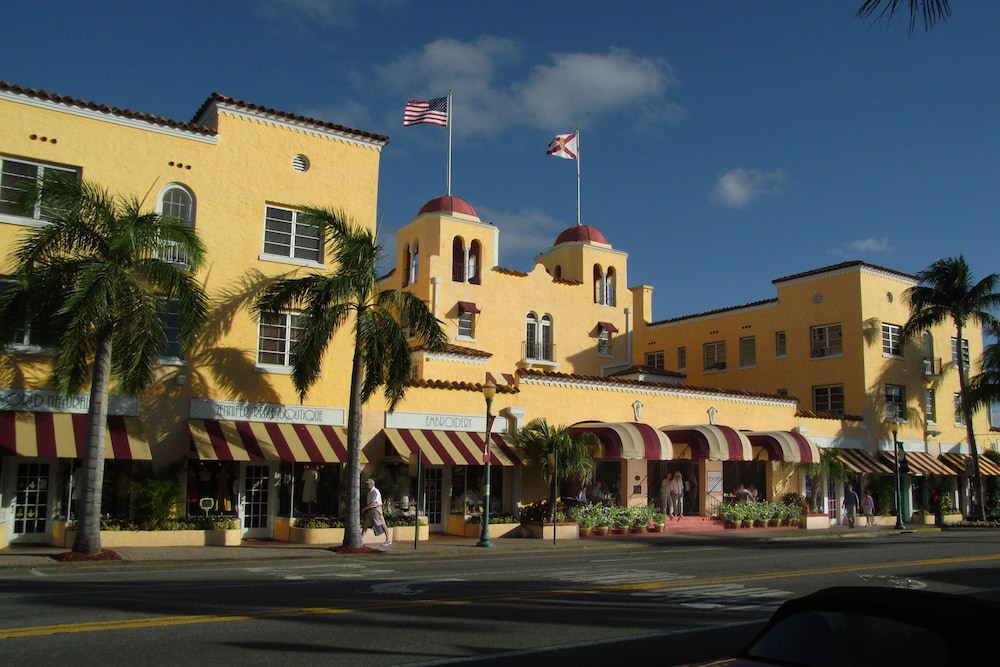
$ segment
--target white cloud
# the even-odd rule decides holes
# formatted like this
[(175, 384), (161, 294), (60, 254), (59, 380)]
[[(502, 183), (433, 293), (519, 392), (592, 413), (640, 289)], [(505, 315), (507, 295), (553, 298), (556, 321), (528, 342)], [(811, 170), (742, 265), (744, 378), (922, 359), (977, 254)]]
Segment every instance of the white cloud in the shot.
[(869, 253), (881, 253), (889, 251), (889, 242), (887, 238), (883, 238), (880, 240), (869, 237), (865, 239), (855, 241), (849, 244), (851, 249), (858, 252)]
[(602, 54), (589, 53), (553, 54), (549, 64), (535, 66), (521, 79), (504, 85), (497, 82), (502, 68), (515, 67), (521, 56), (520, 46), (512, 40), (482, 35), (470, 43), (444, 37), (427, 44), (418, 52), (406, 54), (377, 70), (386, 87), (409, 97), (440, 95), (453, 90), (456, 119), (454, 130), (457, 134), (496, 134), (511, 127), (532, 127), (554, 132), (568, 131), (602, 115), (630, 109), (645, 119), (672, 120), (682, 114), (678, 106), (665, 100), (667, 88), (677, 83), (669, 64), (640, 57), (626, 50), (614, 49)]
[(780, 168), (768, 173), (754, 169), (735, 168), (725, 173), (720, 176), (710, 196), (710, 200), (717, 205), (728, 208), (741, 208), (747, 206), (751, 201), (760, 197), (780, 194), (787, 179), (784, 171)]

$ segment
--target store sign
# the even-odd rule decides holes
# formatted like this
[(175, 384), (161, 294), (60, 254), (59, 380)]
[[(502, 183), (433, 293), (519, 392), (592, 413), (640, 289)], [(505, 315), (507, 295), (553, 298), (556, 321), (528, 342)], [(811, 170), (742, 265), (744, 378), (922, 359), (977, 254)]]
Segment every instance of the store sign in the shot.
[[(486, 429), (486, 415), (468, 415), (441, 413), (390, 412), (386, 414), (385, 428), (454, 431), (484, 433)], [(506, 419), (497, 419), (494, 417), (491, 433), (506, 433)]]
[(199, 399), (192, 399), (189, 416), (193, 419), (203, 419), (227, 421), (243, 421), (310, 424), (340, 426), (346, 425), (346, 409), (333, 407), (228, 401), (219, 401)]
[[(90, 394), (79, 394), (67, 397), (52, 391), (15, 388), (0, 388), (0, 410), (13, 411), (44, 412), (78, 414), (85, 414), (89, 412), (90, 402)], [(138, 416), (138, 398), (110, 394), (109, 401), (108, 414), (118, 416)]]

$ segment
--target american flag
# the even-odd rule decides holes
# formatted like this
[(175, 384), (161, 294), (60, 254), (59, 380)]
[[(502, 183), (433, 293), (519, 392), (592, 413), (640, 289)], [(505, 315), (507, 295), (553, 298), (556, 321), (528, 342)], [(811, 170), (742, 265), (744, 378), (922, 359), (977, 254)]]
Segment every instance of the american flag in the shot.
[(405, 107), (403, 127), (418, 124), (430, 124), (447, 127), (448, 123), (448, 98), (436, 98), (429, 100), (410, 100)]

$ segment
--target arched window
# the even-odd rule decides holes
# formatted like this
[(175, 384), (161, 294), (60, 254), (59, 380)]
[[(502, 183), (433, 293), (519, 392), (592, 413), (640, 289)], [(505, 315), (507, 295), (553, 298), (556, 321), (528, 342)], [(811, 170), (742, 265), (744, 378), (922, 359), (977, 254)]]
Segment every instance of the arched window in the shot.
[(461, 237), (457, 236), (453, 239), (452, 255), (452, 280), (455, 282), (465, 282), (466, 260), (464, 242)]
[(481, 267), (481, 243), (477, 240), (473, 240), (468, 254), (467, 271), (468, 282), (475, 284), (481, 284), (481, 279), (480, 273)]
[(615, 292), (616, 286), (616, 273), (614, 267), (609, 267), (606, 274), (605, 283), (605, 299), (604, 303), (609, 306), (616, 306), (616, 296)]
[[(161, 191), (158, 204), (160, 215), (178, 218), (186, 222), (193, 227), (195, 219), (195, 200), (192, 192), (182, 185), (176, 184), (169, 184)], [(188, 258), (185, 250), (176, 243), (171, 241), (160, 241), (156, 256), (162, 260), (186, 267), (188, 263)]]
[(605, 293), (604, 274), (600, 265), (595, 264), (593, 268), (593, 293), (594, 303), (600, 304), (604, 304)]
[(529, 312), (526, 317), (525, 359), (554, 361), (554, 354), (552, 331), (552, 317), (547, 314), (540, 318), (533, 312)]
[(412, 264), (412, 257), (410, 247), (407, 243), (404, 249), (404, 253), (403, 257), (405, 265), (404, 268), (402, 282), (402, 287), (405, 287), (409, 284)]
[(419, 267), (419, 243), (415, 240), (411, 249), (407, 278), (408, 284), (413, 284), (417, 282)]

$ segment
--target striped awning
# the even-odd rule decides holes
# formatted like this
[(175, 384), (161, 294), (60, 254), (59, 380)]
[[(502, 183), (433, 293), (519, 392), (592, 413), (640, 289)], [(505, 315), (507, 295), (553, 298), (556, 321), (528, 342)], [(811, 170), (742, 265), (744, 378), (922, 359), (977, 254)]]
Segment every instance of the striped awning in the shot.
[(820, 453), (818, 447), (804, 436), (794, 431), (762, 431), (760, 432), (744, 432), (753, 447), (762, 449), (767, 455), (767, 460), (800, 463), (818, 463), (820, 459)]
[[(483, 464), (484, 443), (483, 434), (459, 431), (411, 429), (386, 429), (382, 430), (389, 442), (404, 461), (410, 462), (411, 457), (419, 451), (422, 455), (422, 462), (427, 465), (451, 465), (474, 466)], [(493, 433), (490, 437), (490, 465), (511, 466), (522, 466), (523, 462), (513, 446), (502, 434)]]
[[(943, 453), (939, 455), (939, 459), (955, 471), (958, 475), (972, 474), (972, 459), (971, 455), (959, 453)], [(990, 459), (980, 454), (979, 459), (981, 475), (986, 476), (1000, 476), (1000, 467)]]
[(673, 458), (673, 449), (670, 439), (662, 432), (647, 424), (635, 422), (609, 423), (596, 422), (583, 422), (570, 427), (569, 434), (575, 438), (582, 433), (587, 432), (594, 434), (601, 443), (602, 449), (597, 458), (603, 459), (654, 460), (669, 460)]
[[(87, 414), (9, 411), (0, 411), (0, 455), (46, 458), (83, 458), (86, 444)], [(141, 422), (138, 418), (111, 415), (107, 419), (107, 430), (105, 444), (105, 459), (152, 460), (151, 451)]]
[(889, 475), (894, 474), (894, 468), (883, 464), (873, 456), (862, 450), (856, 450), (842, 449), (837, 451), (837, 458), (851, 471), (858, 474), (880, 474)]
[[(906, 451), (904, 456), (909, 467), (909, 474), (914, 475), (930, 475), (955, 476), (957, 473), (938, 459), (924, 452), (912, 451)], [(892, 452), (884, 451), (879, 454), (888, 467), (894, 468), (894, 456)], [(899, 460), (902, 461), (902, 455)]]
[(687, 426), (665, 426), (659, 429), (667, 434), (674, 446), (674, 459), (708, 460), (736, 460), (749, 461), (753, 459), (752, 446), (747, 436), (731, 427), (722, 425), (689, 425)]
[[(347, 461), (347, 435), (345, 427), (324, 425), (263, 422), (205, 420), (191, 419), (188, 423), (193, 442), (201, 460), (238, 461), (277, 461), (327, 463), (340, 463)], [(361, 451), (361, 463), (367, 462)]]

